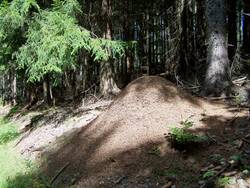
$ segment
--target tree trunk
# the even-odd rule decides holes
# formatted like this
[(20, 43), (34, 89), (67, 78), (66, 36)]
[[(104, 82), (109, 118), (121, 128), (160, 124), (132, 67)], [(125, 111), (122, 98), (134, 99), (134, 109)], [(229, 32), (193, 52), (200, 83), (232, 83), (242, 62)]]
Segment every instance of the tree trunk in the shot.
[(206, 63), (206, 50), (207, 52), (206, 45), (206, 23), (204, 22), (205, 18), (205, 0), (200, 0), (202, 1), (197, 1), (197, 58), (198, 62), (197, 64), (199, 67), (202, 66), (202, 68), (197, 68), (196, 72), (200, 73), (196, 75), (199, 76), (199, 79), (204, 79), (203, 75), (205, 75), (205, 67), (202, 65)]
[(16, 69), (15, 66), (13, 66), (12, 71), (12, 80), (11, 87), (12, 95), (12, 99), (11, 103), (12, 105), (16, 105), (17, 104), (16, 100), (17, 94), (17, 80), (16, 75), (17, 77), (16, 73)]
[(52, 90), (52, 83), (50, 81), (49, 76), (45, 76), (44, 80), (43, 81), (43, 97), (44, 103), (50, 105), (54, 104), (54, 100)]
[(5, 107), (6, 101), (6, 83), (5, 74), (3, 74), (2, 79), (2, 96), (3, 104)]
[(43, 81), (43, 97), (44, 103), (48, 104), (48, 83), (46, 77)]
[[(130, 20), (130, 7), (129, 0), (126, 0), (124, 4), (125, 4), (124, 13), (124, 24), (123, 28), (124, 32), (124, 40), (127, 42), (131, 40), (132, 40), (132, 33), (129, 26), (131, 25)], [(128, 49), (126, 52), (125, 65), (126, 63), (125, 78), (125, 82), (126, 86), (131, 80), (132, 70), (133, 69), (132, 62), (131, 52)]]
[(207, 40), (208, 44), (207, 51), (207, 67), (205, 80), (204, 91), (204, 95), (210, 95), (217, 96), (221, 95), (230, 84), (229, 79), (229, 75), (228, 71), (229, 67), (228, 55), (227, 46), (226, 20), (226, 8), (225, 4), (226, 4), (225, 0), (206, 0), (206, 10), (207, 32)]
[(53, 89), (52, 84), (53, 83), (49, 82), (49, 105), (51, 105), (55, 106), (55, 99), (53, 95)]
[(228, 41), (229, 45), (228, 46), (229, 58), (232, 62), (237, 48), (237, 5), (236, 0), (228, 0), (228, 10), (229, 8), (228, 17)]
[[(108, 60), (100, 63), (100, 92), (104, 97), (108, 97), (108, 96), (117, 94), (119, 92), (119, 88), (117, 86), (114, 78), (115, 78), (113, 63), (114, 62), (110, 59)], [(104, 22), (103, 33), (103, 38), (111, 40), (112, 39), (112, 35), (111, 16), (111, 11), (112, 13), (111, 4), (111, 0), (102, 0), (102, 17)]]
[(244, 13), (246, 13), (242, 16), (244, 16), (243, 25), (243, 47), (245, 51), (249, 53), (250, 51), (250, 15), (249, 17), (250, 9), (250, 2), (249, 4), (248, 0), (244, 0)]

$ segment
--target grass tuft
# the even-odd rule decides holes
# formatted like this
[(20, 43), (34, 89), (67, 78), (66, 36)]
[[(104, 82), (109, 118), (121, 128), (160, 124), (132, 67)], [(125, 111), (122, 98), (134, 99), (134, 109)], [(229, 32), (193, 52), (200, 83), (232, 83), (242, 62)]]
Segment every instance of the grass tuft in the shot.
[(9, 142), (19, 136), (19, 134), (17, 130), (17, 128), (14, 124), (9, 122), (5, 119), (1, 118), (3, 119), (0, 119), (0, 145), (5, 144)]
[(25, 160), (14, 148), (12, 142), (15, 138), (19, 136), (16, 126), (12, 123), (9, 122), (5, 119), (0, 119), (0, 169), (1, 167), (0, 174), (0, 188), (42, 188), (49, 187), (44, 179), (39, 172), (37, 167), (30, 161)]

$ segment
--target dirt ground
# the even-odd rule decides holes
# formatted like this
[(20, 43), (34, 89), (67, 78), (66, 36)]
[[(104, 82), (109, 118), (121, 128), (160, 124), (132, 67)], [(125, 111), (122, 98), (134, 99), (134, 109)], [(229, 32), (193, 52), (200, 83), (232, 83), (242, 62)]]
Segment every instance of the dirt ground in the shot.
[[(19, 151), (27, 157), (38, 159), (42, 161), (41, 168), (55, 187), (84, 187), (88, 188), (103, 187), (132, 188), (136, 187), (141, 188), (176, 187), (181, 188), (214, 187), (201, 179), (203, 168), (217, 168), (220, 174), (225, 173), (236, 172), (231, 176), (236, 180), (227, 187), (250, 187), (249, 179), (245, 176), (241, 177), (242, 170), (239, 166), (224, 168), (223, 164), (218, 165), (209, 159), (214, 156), (219, 156), (230, 164), (230, 157), (249, 151), (248, 135), (250, 131), (247, 109), (231, 106), (221, 102), (213, 102), (192, 96), (161, 77), (151, 76), (140, 78), (129, 84), (112, 102), (103, 102), (92, 107), (54, 109), (54, 111), (43, 112), (33, 117), (33, 128), (25, 130), (26, 126), (31, 124), (30, 120), (22, 129), (26, 135), (18, 144)], [(172, 127), (180, 127), (180, 122), (188, 119), (193, 122), (192, 133), (206, 135), (212, 140), (207, 145), (200, 147), (194, 146), (191, 151), (179, 151), (171, 147), (166, 137)], [(24, 125), (26, 115), (13, 118), (20, 124)]]

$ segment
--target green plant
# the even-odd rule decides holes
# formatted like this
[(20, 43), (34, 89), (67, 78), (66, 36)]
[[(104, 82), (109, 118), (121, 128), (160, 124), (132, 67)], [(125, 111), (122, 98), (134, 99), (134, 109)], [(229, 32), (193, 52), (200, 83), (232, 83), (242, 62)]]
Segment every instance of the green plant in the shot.
[(242, 102), (243, 100), (243, 98), (240, 94), (236, 94), (234, 98), (234, 101), (238, 107)]
[(229, 177), (219, 177), (216, 184), (217, 184), (217, 187), (224, 187), (228, 185), (232, 182), (232, 179)]
[(119, 41), (108, 40), (100, 38), (80, 25), (77, 18), (82, 14), (82, 8), (77, 0), (54, 0), (51, 6), (46, 9), (39, 8), (39, 1), (33, 0), (18, 0), (8, 1), (4, 0), (0, 5), (0, 62), (1, 70), (10, 69), (17, 66), (18, 71), (24, 72), (27, 76), (27, 81), (31, 83), (36, 83), (42, 80), (44, 77), (49, 76), (54, 80), (53, 86), (57, 85), (60, 81), (60, 77), (65, 71), (76, 70), (78, 65), (77, 60), (81, 51), (92, 56), (95, 61), (105, 61), (111, 58), (119, 58), (125, 54), (125, 49), (129, 48), (135, 44)]
[(19, 155), (16, 151), (12, 149), (14, 147), (13, 146), (9, 144), (4, 144), (6, 145), (0, 145), (0, 164), (1, 168), (0, 175), (0, 187), (3, 188), (26, 188), (30, 187), (35, 188), (42, 188), (49, 187), (48, 182), (46, 178), (42, 176), (37, 167), (32, 162), (28, 162)]
[(189, 120), (189, 118), (186, 119), (181, 121), (180, 124), (184, 126), (183, 127), (187, 129), (192, 127), (194, 124), (194, 122)]
[(230, 160), (232, 160), (240, 162), (242, 161), (242, 155), (241, 154), (237, 154), (237, 155), (230, 156)]
[(9, 113), (13, 114), (17, 113), (20, 109), (21, 108), (17, 105), (16, 105), (11, 108)]
[(191, 131), (187, 130), (193, 126), (193, 122), (188, 120), (181, 121), (181, 123), (182, 127), (177, 127), (171, 128), (170, 132), (170, 136), (173, 141), (178, 143), (181, 144), (196, 142), (202, 142), (207, 140), (207, 138), (206, 136), (198, 135), (195, 134), (190, 132)]
[(209, 156), (209, 161), (213, 163), (220, 163), (220, 162), (225, 160), (221, 154), (213, 154)]
[(0, 122), (0, 145), (3, 144), (7, 143), (12, 140), (19, 136), (19, 134), (15, 125), (14, 124), (9, 122), (5, 119), (1, 119)]
[(171, 178), (178, 176), (179, 173), (180, 175), (180, 171), (177, 169), (165, 169), (163, 170), (155, 170), (154, 172), (156, 176), (166, 177)]
[(28, 188), (26, 187), (42, 188), (49, 187), (46, 178), (42, 176), (37, 167), (33, 162), (23, 159), (13, 147), (13, 143), (12, 140), (16, 138), (19, 134), (17, 131), (16, 125), (3, 118), (0, 118), (0, 168), (1, 166), (0, 175), (0, 188)]
[(209, 170), (205, 172), (202, 176), (203, 179), (207, 179), (211, 177), (215, 176), (215, 171), (213, 170)]

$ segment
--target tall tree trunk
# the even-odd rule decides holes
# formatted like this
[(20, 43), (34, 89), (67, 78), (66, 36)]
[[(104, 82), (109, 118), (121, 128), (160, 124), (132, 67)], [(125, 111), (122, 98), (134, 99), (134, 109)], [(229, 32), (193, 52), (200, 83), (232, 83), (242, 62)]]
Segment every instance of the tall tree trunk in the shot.
[(244, 13), (246, 13), (242, 16), (244, 16), (243, 27), (243, 47), (245, 51), (250, 52), (250, 15), (249, 17), (250, 9), (250, 4), (249, 0), (244, 0)]
[(43, 99), (45, 104), (52, 105), (53, 102), (54, 104), (53, 98), (52, 87), (52, 83), (51, 83), (48, 75), (46, 76), (45, 77), (43, 81)]
[(53, 83), (49, 82), (49, 104), (55, 106), (55, 99), (53, 95), (53, 89), (52, 84)]
[(228, 46), (229, 58), (232, 62), (237, 48), (237, 4), (236, 0), (228, 0), (228, 19), (228, 41), (229, 45)]
[[(123, 28), (124, 32), (124, 40), (127, 42), (131, 40), (132, 40), (132, 31), (131, 31), (129, 26), (131, 25), (130, 18), (130, 1), (128, 0), (126, 0), (124, 4), (125, 4), (124, 13), (124, 24)], [(132, 62), (131, 52), (128, 50), (126, 51), (125, 64), (126, 64), (125, 69), (126, 67), (125, 74), (125, 84), (127, 84), (131, 81), (132, 69), (133, 69)]]
[[(113, 63), (112, 59), (110, 59), (108, 60), (100, 63), (100, 92), (104, 97), (108, 97), (109, 95), (113, 95), (118, 93), (119, 92), (119, 88), (117, 86), (114, 78), (115, 78)], [(112, 30), (111, 17), (112, 9), (111, 4), (111, 0), (102, 0), (102, 17), (104, 22), (103, 33), (103, 38), (111, 40), (112, 38)]]
[(30, 85), (29, 88), (29, 93), (30, 91), (29, 96), (29, 105), (28, 103), (27, 108), (29, 108), (35, 104), (36, 104), (37, 100), (38, 102), (37, 90), (35, 85)]
[(44, 103), (48, 104), (48, 83), (46, 77), (43, 81), (43, 97)]
[(84, 57), (83, 66), (83, 70), (82, 85), (83, 90), (84, 92), (87, 88), (88, 86), (88, 81), (91, 79), (89, 75), (90, 74), (88, 61), (90, 61), (90, 58), (89, 57), (85, 55)]
[(203, 79), (203, 76), (201, 75), (205, 75), (205, 67), (203, 66), (206, 62), (206, 50), (207, 52), (206, 45), (206, 23), (204, 22), (205, 18), (205, 0), (199, 0), (201, 1), (197, 1), (197, 54), (198, 66), (202, 66), (202, 68), (197, 68), (197, 70), (196, 71), (200, 73), (196, 75), (201, 79)]
[(2, 77), (2, 96), (3, 104), (5, 107), (6, 101), (6, 83), (5, 74), (3, 74)]
[(11, 86), (12, 99), (11, 103), (12, 105), (16, 105), (17, 103), (16, 99), (17, 95), (17, 80), (16, 75), (17, 77), (16, 73), (16, 69), (15, 66), (13, 66), (12, 71), (12, 79), (11, 77), (12, 81)]
[(204, 95), (212, 95), (217, 96), (221, 95), (230, 84), (229, 79), (229, 75), (228, 71), (229, 67), (227, 44), (226, 20), (226, 0), (206, 0), (206, 10), (207, 32), (207, 40), (208, 44), (207, 51), (207, 67), (205, 80), (204, 91)]
[(182, 27), (181, 18), (183, 12), (184, 6), (184, 1), (180, 0), (175, 0), (172, 4), (170, 8), (168, 8), (167, 13), (167, 18), (171, 18), (172, 19), (168, 19), (169, 40), (168, 45), (169, 46), (168, 53), (168, 59), (165, 66), (166, 70), (167, 76), (170, 79), (174, 79), (176, 74), (177, 70), (180, 60), (180, 43), (182, 31)]
[(190, 76), (188, 73), (189, 67), (187, 60), (188, 50), (188, 41), (191, 42), (188, 39), (188, 20), (191, 19), (188, 14), (189, 12), (188, 13), (189, 6), (185, 6), (183, 10), (183, 12), (181, 16), (182, 31), (181, 34), (181, 42), (180, 47), (181, 45), (180, 52), (180, 59), (179, 68), (178, 72), (185, 78), (191, 77)]

